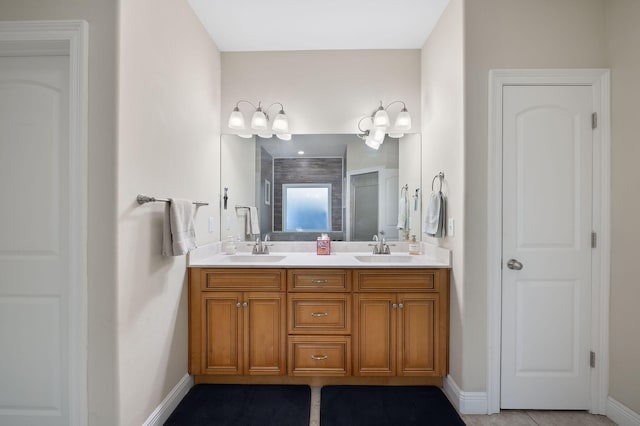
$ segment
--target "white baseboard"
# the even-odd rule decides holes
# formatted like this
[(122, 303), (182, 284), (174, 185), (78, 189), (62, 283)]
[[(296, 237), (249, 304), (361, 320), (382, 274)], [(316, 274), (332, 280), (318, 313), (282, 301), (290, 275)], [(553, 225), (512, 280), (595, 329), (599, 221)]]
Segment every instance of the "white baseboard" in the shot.
[(443, 387), (445, 394), (458, 411), (462, 414), (488, 414), (488, 407), (487, 392), (466, 392), (461, 390), (451, 376), (447, 376), (444, 380)]
[(607, 417), (620, 426), (640, 426), (640, 415), (616, 400), (608, 396), (606, 413)]
[(194, 385), (194, 381), (192, 376), (186, 374), (169, 393), (143, 424), (143, 426), (162, 426), (187, 393)]

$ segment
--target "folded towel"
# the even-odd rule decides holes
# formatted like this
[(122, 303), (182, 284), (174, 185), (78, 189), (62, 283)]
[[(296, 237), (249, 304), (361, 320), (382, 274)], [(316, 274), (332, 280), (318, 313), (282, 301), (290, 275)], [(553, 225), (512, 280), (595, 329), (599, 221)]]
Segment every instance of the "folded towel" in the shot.
[(245, 222), (246, 235), (253, 235), (260, 234), (258, 211), (257, 207), (252, 206), (248, 208), (246, 215)]
[(441, 191), (436, 192), (432, 192), (427, 207), (424, 224), (424, 233), (435, 238), (443, 238), (445, 235), (446, 207), (446, 199)]
[(408, 230), (407, 216), (408, 204), (406, 198), (400, 198), (399, 202), (398, 213), (398, 218), (397, 229), (402, 230)]
[(194, 222), (195, 206), (192, 201), (175, 199), (170, 199), (165, 208), (163, 228), (163, 239), (162, 254), (165, 256), (179, 256), (187, 253), (196, 247), (196, 242)]

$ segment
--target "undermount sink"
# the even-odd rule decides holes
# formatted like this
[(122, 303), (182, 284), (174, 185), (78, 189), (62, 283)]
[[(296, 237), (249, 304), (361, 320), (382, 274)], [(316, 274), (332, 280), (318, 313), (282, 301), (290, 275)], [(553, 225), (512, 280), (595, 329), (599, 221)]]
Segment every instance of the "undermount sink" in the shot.
[(413, 260), (410, 256), (400, 255), (382, 255), (358, 255), (354, 257), (359, 261), (370, 263), (409, 263)]
[(228, 255), (228, 260), (232, 262), (241, 262), (248, 263), (246, 262), (255, 263), (271, 263), (278, 262), (284, 259), (287, 256), (277, 255)]

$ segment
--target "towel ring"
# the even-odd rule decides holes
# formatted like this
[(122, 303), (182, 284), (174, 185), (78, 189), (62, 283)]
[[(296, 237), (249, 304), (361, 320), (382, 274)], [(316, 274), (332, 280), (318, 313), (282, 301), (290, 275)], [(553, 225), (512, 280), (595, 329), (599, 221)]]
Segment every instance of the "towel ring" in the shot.
[(442, 188), (442, 182), (445, 176), (443, 172), (440, 172), (436, 175), (435, 175), (432, 181), (432, 191), (434, 191), (434, 187), (435, 181), (438, 177), (439, 179), (439, 185), (440, 183), (439, 190), (437, 191), (441, 192)]

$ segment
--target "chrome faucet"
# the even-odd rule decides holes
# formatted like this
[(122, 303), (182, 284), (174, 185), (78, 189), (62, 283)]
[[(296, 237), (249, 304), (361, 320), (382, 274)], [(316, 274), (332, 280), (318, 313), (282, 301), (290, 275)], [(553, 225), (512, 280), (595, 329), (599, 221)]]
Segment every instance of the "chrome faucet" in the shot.
[(265, 254), (269, 254), (269, 247), (273, 245), (271, 244), (266, 244), (269, 240), (269, 234), (265, 234), (264, 244), (263, 242), (260, 238), (260, 236), (259, 235), (256, 239), (255, 244), (249, 244), (253, 246), (252, 250), (252, 254), (256, 255)]
[(390, 249), (390, 245), (386, 243), (386, 238), (385, 240), (384, 233), (381, 229), (379, 238), (377, 234), (373, 236), (373, 241), (377, 243), (373, 244), (367, 244), (373, 247), (372, 254), (391, 254)]

